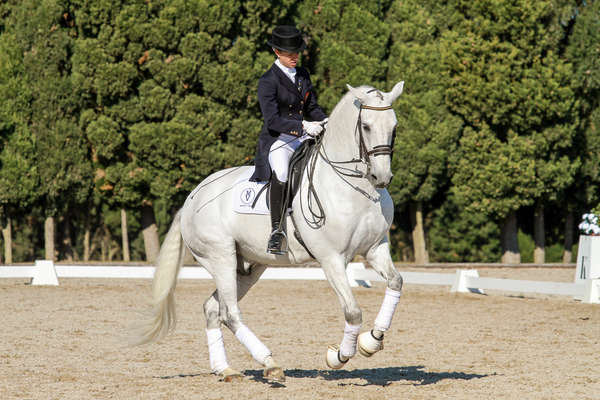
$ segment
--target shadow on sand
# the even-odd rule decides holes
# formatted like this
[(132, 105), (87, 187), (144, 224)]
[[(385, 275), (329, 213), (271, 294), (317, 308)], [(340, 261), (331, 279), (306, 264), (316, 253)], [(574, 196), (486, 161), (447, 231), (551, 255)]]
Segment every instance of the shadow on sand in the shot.
[[(472, 374), (460, 372), (426, 372), (424, 366), (408, 366), (404, 367), (392, 367), (365, 369), (345, 370), (288, 369), (284, 371), (287, 378), (319, 378), (330, 381), (337, 381), (353, 379), (359, 379), (367, 382), (340, 382), (339, 386), (368, 386), (372, 385), (379, 386), (387, 386), (394, 382), (404, 381), (417, 386), (433, 384), (443, 380), (467, 380), (484, 378), (491, 375), (485, 374)], [(273, 385), (275, 383), (263, 379), (263, 370), (245, 370), (244, 374), (253, 380)], [(283, 386), (280, 383), (275, 386)]]

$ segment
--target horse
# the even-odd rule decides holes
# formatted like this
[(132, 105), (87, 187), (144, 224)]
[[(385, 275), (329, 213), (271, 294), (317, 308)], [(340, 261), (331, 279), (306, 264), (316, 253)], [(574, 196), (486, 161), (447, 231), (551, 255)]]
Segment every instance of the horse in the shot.
[[(276, 255), (266, 253), (267, 241), (271, 228), (269, 216), (234, 213), (232, 196), (223, 195), (253, 166), (225, 169), (210, 175), (189, 194), (182, 208), (177, 211), (159, 252), (152, 287), (152, 304), (150, 317), (140, 325), (135, 337), (137, 345), (162, 339), (176, 325), (174, 295), (179, 268), (183, 263), (185, 245), (196, 261), (210, 273), (217, 287), (204, 304), (211, 371), (226, 381), (243, 378), (242, 373), (228, 365), (221, 328), (224, 324), (246, 348), (255, 360), (264, 367), (263, 375), (267, 380), (284, 381), (285, 374), (268, 348), (243, 322), (238, 303), (257, 281), (268, 265), (301, 265), (318, 262), (341, 304), (346, 320), (341, 344), (328, 346), (325, 359), (327, 366), (333, 369), (342, 368), (358, 351), (368, 358), (383, 348), (384, 332), (388, 330), (401, 295), (403, 280), (392, 263), (387, 235), (393, 219), (393, 202), (386, 188), (392, 179), (391, 162), (397, 120), (392, 104), (403, 91), (404, 81), (397, 83), (390, 92), (382, 92), (370, 86), (353, 87), (346, 85), (348, 89), (330, 115), (326, 127), (306, 165), (297, 193), (291, 202), (293, 211), (285, 217), (286, 226), (294, 227), (302, 240), (290, 234), (287, 238), (288, 254)], [(352, 291), (345, 271), (348, 264), (357, 255), (361, 255), (385, 279), (387, 286), (373, 329), (361, 333), (362, 313)]]

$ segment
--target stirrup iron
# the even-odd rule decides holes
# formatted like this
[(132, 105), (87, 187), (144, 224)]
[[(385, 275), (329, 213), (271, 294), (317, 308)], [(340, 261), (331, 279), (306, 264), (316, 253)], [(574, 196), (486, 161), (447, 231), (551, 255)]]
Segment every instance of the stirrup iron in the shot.
[[(266, 253), (278, 255), (283, 255), (287, 254), (288, 250), (288, 239), (285, 231), (279, 228), (273, 231), (272, 231), (269, 237)], [(279, 243), (279, 248), (273, 247), (271, 245), (271, 239), (275, 240), (273, 235), (281, 235), (282, 237)], [(285, 249), (282, 249), (282, 240), (285, 240)]]

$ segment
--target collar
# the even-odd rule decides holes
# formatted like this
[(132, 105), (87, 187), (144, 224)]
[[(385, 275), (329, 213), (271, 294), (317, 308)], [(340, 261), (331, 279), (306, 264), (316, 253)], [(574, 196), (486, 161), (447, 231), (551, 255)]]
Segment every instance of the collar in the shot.
[(292, 82), (295, 82), (296, 68), (289, 68), (280, 63), (282, 62), (278, 59), (275, 61), (275, 65), (277, 65), (285, 74)]

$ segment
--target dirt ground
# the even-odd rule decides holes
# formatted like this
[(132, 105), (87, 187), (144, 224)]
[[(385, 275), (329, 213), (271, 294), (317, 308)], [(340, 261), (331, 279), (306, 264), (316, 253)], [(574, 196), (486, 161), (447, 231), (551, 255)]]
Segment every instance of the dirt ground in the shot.
[[(326, 367), (324, 357), (328, 345), (339, 343), (343, 333), (343, 318), (337, 298), (326, 281), (260, 281), (241, 303), (244, 320), (272, 351), (276, 360), (284, 367), (287, 378), (283, 385), (262, 380), (262, 371), (228, 330), (224, 334), (230, 364), (246, 374), (243, 382), (225, 383), (210, 373), (201, 304), (214, 287), (211, 281), (180, 281), (176, 292), (178, 319), (176, 331), (160, 343), (134, 348), (124, 346), (128, 328), (146, 306), (151, 284), (150, 280), (62, 279), (59, 287), (33, 287), (18, 279), (5, 279), (0, 282), (0, 297), (3, 311), (0, 323), (0, 399), (396, 399), (596, 399), (600, 398), (600, 305), (582, 304), (568, 297), (501, 293), (482, 295), (449, 293), (449, 287), (406, 285), (391, 330), (386, 334), (384, 350), (368, 359), (357, 354), (342, 370), (332, 371)], [(479, 270), (481, 276), (569, 282), (573, 280), (574, 269), (534, 269), (500, 270)], [(354, 290), (363, 311), (364, 330), (370, 329), (383, 296), (384, 284), (377, 284), (372, 288), (358, 288)]]

